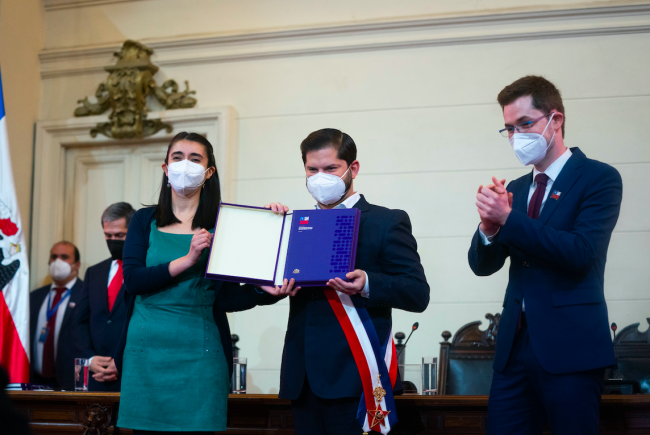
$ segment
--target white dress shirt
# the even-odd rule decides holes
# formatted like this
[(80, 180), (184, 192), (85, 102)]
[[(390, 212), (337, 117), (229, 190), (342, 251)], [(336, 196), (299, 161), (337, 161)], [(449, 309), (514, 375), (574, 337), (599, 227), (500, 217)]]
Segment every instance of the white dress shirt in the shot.
[(107, 287), (110, 286), (110, 283), (117, 273), (119, 268), (118, 264), (118, 260), (112, 260), (111, 267), (109, 273), (107, 285)]
[[(360, 199), (361, 198), (360, 193), (356, 192), (334, 208), (353, 208)], [(364, 272), (366, 279), (364, 287), (360, 293), (361, 296), (367, 298), (369, 297), (369, 279), (367, 274), (364, 270)], [(316, 208), (320, 208), (317, 203)]]
[[(59, 287), (53, 283), (50, 288), (49, 296), (46, 295), (39, 311), (35, 334), (33, 352), (33, 363), (34, 369), (37, 373), (42, 375), (42, 364), (44, 343), (40, 342), (39, 338), (43, 329), (47, 324), (47, 310), (51, 308), (52, 303), (56, 294), (55, 288)], [(61, 327), (63, 321), (70, 297), (64, 298), (58, 308), (54, 334), (54, 356), (56, 362), (58, 340)], [(69, 291), (77, 281), (76, 277), (69, 282), (65, 286)], [(49, 300), (50, 306), (47, 305)]]
[[(568, 160), (571, 157), (572, 153), (568, 147), (565, 152), (546, 169), (545, 173), (548, 177), (546, 189), (540, 208), (540, 215), (550, 192), (552, 192), (552, 187), (555, 181)], [(533, 173), (532, 182), (529, 191), (527, 202), (527, 210), (531, 199), (537, 187), (537, 184), (535, 178), (538, 174), (543, 173), (534, 168)], [(494, 234), (490, 236), (486, 236), (479, 228), (479, 234), (484, 245), (490, 245), (495, 236), (498, 234), (498, 231)], [(522, 299), (522, 311), (525, 311), (525, 304)]]

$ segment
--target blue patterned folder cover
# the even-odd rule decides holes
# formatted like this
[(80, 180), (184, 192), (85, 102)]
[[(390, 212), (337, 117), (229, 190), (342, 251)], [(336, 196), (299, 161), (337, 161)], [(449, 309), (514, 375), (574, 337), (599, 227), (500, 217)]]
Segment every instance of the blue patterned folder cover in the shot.
[(321, 286), (326, 284), (328, 280), (338, 277), (346, 281), (345, 275), (354, 269), (360, 216), (360, 210), (353, 208), (348, 209), (318, 210), (294, 210), (288, 247), (284, 277), (288, 279), (294, 278), (299, 286)]

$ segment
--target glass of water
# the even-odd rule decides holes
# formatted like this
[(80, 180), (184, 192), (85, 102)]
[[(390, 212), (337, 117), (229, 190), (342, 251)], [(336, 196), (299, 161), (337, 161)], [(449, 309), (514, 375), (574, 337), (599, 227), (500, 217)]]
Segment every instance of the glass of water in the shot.
[(422, 362), (422, 395), (433, 395), (437, 394), (437, 357), (423, 357)]
[(89, 359), (81, 358), (75, 358), (75, 391), (88, 391), (88, 383), (89, 369), (90, 363)]
[(233, 372), (231, 381), (232, 391), (233, 394), (246, 394), (246, 374), (247, 358), (233, 358)]

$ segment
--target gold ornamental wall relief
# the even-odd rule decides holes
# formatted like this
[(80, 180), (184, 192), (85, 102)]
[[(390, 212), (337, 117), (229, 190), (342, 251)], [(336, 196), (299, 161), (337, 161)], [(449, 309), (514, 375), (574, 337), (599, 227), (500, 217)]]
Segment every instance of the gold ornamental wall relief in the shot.
[(109, 122), (97, 124), (90, 133), (93, 138), (100, 134), (117, 139), (128, 138), (140, 138), (152, 135), (164, 128), (170, 134), (172, 126), (163, 122), (159, 119), (147, 119), (147, 97), (151, 96), (167, 109), (193, 108), (197, 101), (191, 95), (196, 91), (190, 91), (188, 81), (185, 82), (186, 90), (181, 92), (175, 80), (168, 80), (158, 87), (153, 77), (159, 69), (150, 59), (153, 50), (135, 41), (127, 40), (119, 52), (113, 53), (118, 59), (117, 64), (104, 67), (109, 74), (105, 82), (100, 84), (95, 93), (96, 103), (89, 101), (88, 97), (78, 101), (80, 105), (74, 112), (75, 117), (99, 115), (111, 109)]

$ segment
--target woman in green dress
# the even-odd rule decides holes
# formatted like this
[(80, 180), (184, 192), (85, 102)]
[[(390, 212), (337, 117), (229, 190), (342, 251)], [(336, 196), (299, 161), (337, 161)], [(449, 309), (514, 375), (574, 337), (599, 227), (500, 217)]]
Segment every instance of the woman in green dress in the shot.
[(121, 401), (117, 426), (133, 429), (135, 434), (169, 433), (194, 433), (226, 431), (227, 405), (232, 367), (232, 348), (226, 314), (218, 306), (226, 299), (240, 310), (273, 303), (280, 297), (294, 293), (293, 280), (280, 287), (260, 287), (215, 281), (204, 278), (220, 197), (220, 187), (212, 146), (202, 135), (182, 132), (175, 136), (170, 143), (163, 168), (164, 173), (158, 205), (138, 210), (132, 219), (124, 247), (123, 262), (125, 296), (130, 309), (122, 341), (114, 358), (122, 379)]

